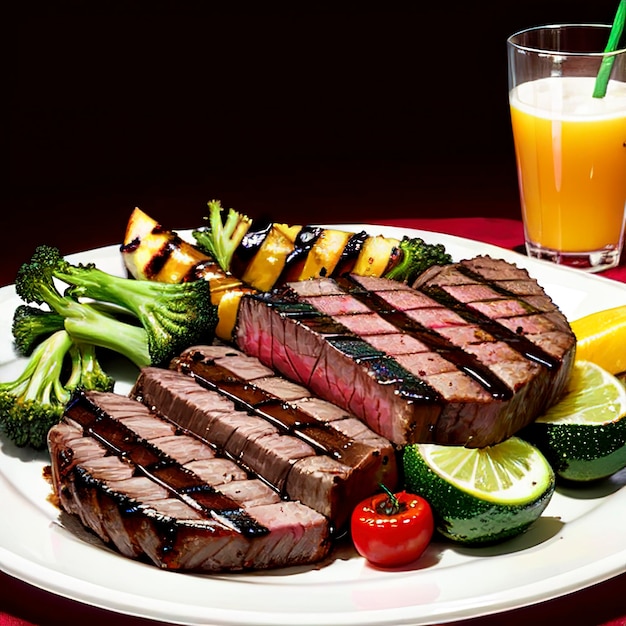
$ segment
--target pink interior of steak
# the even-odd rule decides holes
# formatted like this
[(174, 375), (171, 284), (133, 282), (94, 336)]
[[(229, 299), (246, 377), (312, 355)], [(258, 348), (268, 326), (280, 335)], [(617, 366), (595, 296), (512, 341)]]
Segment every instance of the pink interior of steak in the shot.
[(479, 446), (496, 443), (515, 433), (560, 396), (573, 361), (575, 339), (563, 315), (525, 271), (499, 260), (483, 257), (430, 271), (416, 289), (382, 278), (357, 276), (292, 283), (287, 289), (262, 297), (248, 297), (242, 302), (236, 334), (237, 346), (269, 366), (305, 385), (323, 397), (353, 412), (379, 434), (399, 444), (421, 441)]
[(221, 571), (275, 567), (314, 562), (324, 557), (330, 549), (330, 527), (327, 519), (301, 503), (285, 501), (264, 482), (252, 478), (231, 459), (220, 458), (211, 447), (159, 418), (140, 402), (119, 395), (89, 392), (71, 404), (63, 421), (50, 431), (49, 445), (51, 454), (53, 484), (62, 506), (69, 513), (77, 515), (86, 526), (127, 556), (148, 559), (160, 567), (206, 571)]
[(390, 442), (372, 432), (353, 416), (323, 400), (312, 396), (308, 390), (274, 374), (257, 360), (232, 349), (225, 354), (219, 346), (194, 346), (171, 364), (180, 371), (147, 368), (142, 371), (132, 394), (181, 427), (203, 438), (271, 485), (281, 496), (300, 501), (329, 517), (337, 527), (343, 526), (359, 500), (378, 491), (381, 483), (394, 490), (399, 479), (394, 447)]

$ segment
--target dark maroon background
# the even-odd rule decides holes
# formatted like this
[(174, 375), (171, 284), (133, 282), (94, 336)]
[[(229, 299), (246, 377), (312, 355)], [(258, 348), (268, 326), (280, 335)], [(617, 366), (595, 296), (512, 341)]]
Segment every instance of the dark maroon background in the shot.
[(518, 216), (518, 201), (507, 98), (506, 37), (517, 29), (558, 20), (612, 21), (617, 0), (527, 0), (515, 3), (457, 2), (340, 2), (338, 10), (329, 3), (291, 2), (244, 4), (201, 1), (154, 2), (21, 2), (18, 14), (5, 21), (8, 45), (4, 97), (8, 104), (4, 145), (8, 148), (7, 184), (3, 188), (2, 282), (11, 282), (17, 268), (38, 242), (56, 244), (66, 253), (120, 240), (131, 209), (137, 205), (173, 229), (200, 224), (208, 200), (215, 198), (254, 217), (266, 213), (278, 220), (297, 222), (375, 221), (379, 217), (431, 217), (471, 215)]

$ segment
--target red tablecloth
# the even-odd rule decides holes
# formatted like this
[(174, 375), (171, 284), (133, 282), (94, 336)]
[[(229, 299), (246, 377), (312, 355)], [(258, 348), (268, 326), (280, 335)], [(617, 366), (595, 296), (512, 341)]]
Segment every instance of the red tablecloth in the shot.
[[(380, 222), (387, 225), (408, 227), (445, 233), (496, 245), (504, 248), (521, 250), (524, 242), (523, 227), (521, 222), (516, 220), (495, 218), (459, 218), (457, 219), (416, 219), (386, 220)], [(626, 283), (626, 252), (622, 256), (620, 266), (598, 274), (602, 276)]]
[[(43, 626), (61, 624), (65, 626), (81, 625), (115, 624), (119, 626), (137, 626), (153, 622), (110, 613), (50, 594), (0, 573), (0, 611), (0, 626)], [(542, 624), (560, 622), (564, 617), (574, 624), (601, 624), (608, 626), (626, 626), (626, 602), (622, 605), (624, 612), (615, 610), (603, 613), (595, 612), (592, 605), (597, 599), (599, 607), (615, 602), (620, 592), (605, 583), (590, 591), (572, 594), (561, 601), (551, 601), (542, 606), (519, 609), (509, 614), (494, 617), (494, 622), (482, 617), (468, 622), (488, 626), (504, 623), (517, 625), (534, 621)], [(403, 226), (461, 236), (513, 249), (523, 245), (523, 233), (521, 223), (513, 220), (489, 218), (463, 218), (459, 219), (441, 219), (388, 220), (380, 223), (395, 226)], [(622, 259), (622, 263), (618, 268), (602, 273), (606, 277), (626, 283), (626, 263)], [(596, 621), (589, 621), (588, 615), (603, 615)], [(580, 607), (580, 614), (576, 610), (577, 602)], [(595, 593), (592, 601), (590, 594)]]

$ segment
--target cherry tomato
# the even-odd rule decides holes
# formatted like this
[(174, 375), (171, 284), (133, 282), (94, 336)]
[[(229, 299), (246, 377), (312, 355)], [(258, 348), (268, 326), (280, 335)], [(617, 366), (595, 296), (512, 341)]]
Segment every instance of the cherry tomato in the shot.
[(374, 495), (362, 501), (354, 510), (351, 517), (351, 533), (353, 543), (358, 553), (373, 564), (382, 567), (396, 567), (415, 561), (424, 552), (432, 537), (434, 530), (434, 522), (432, 510), (428, 502), (422, 497), (402, 491), (394, 494), (383, 487), (385, 493)]

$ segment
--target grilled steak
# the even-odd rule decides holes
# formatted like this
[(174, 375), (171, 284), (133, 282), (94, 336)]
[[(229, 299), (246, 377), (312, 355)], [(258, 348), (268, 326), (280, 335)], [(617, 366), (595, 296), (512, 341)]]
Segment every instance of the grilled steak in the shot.
[(337, 529), (345, 525), (354, 507), (363, 498), (379, 491), (381, 483), (393, 490), (397, 485), (398, 475), (394, 446), (387, 440), (375, 434), (359, 420), (333, 405), (312, 395), (307, 389), (277, 376), (257, 360), (229, 347), (219, 346), (194, 346), (172, 362), (172, 369), (146, 368), (141, 372), (131, 394), (174, 424), (208, 441), (221, 452), (259, 477), (284, 498), (299, 501), (329, 518)]
[(351, 276), (291, 283), (270, 293), (245, 297), (241, 302), (234, 341), (241, 350), (363, 420), (375, 432), (397, 444), (423, 442), (480, 447), (501, 442), (529, 423), (562, 393), (575, 356), (575, 338), (563, 314), (526, 271), (504, 261), (484, 256), (429, 270), (414, 287), (381, 278)]
[(80, 395), (70, 404), (62, 421), (50, 430), (49, 441), (53, 487), (65, 512), (78, 516), (84, 525), (125, 556), (146, 560), (165, 569), (218, 572), (273, 568), (317, 562), (327, 555), (330, 549), (331, 529), (327, 518), (298, 502), (285, 500), (259, 479), (250, 479), (245, 471), (230, 459), (219, 457), (211, 446), (181, 431), (157, 416), (141, 403), (120, 394), (89, 392)]

